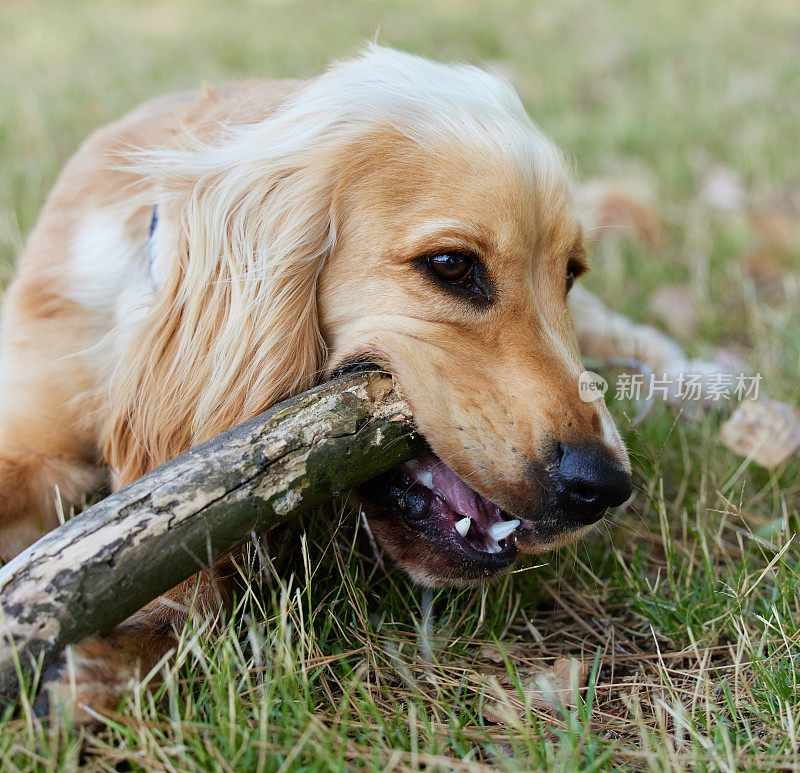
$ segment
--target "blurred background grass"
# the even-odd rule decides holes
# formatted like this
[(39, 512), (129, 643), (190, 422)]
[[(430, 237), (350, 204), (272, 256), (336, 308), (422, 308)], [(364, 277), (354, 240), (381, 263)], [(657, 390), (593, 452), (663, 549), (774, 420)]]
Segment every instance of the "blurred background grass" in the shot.
[(0, 7), (0, 39), (4, 81), (0, 96), (0, 147), (3, 157), (1, 200), (26, 232), (60, 165), (91, 128), (112, 119), (154, 94), (245, 77), (312, 77), (332, 59), (350, 55), (375, 35), (385, 44), (436, 58), (490, 63), (512, 78), (532, 115), (575, 160), (580, 175), (604, 174), (621, 160), (645, 162), (668, 197), (680, 197), (693, 189), (704, 164), (714, 161), (734, 166), (753, 190), (795, 183), (800, 175), (800, 131), (799, 7), (793, 0), (702, 2), (674, 0), (656, 2), (571, 0), (560, 2), (442, 0), (313, 2), (168, 0), (131, 2), (71, 0), (7, 0)]
[[(351, 765), (448, 768), (453, 764), (577, 768), (589, 766), (750, 768), (800, 760), (800, 611), (800, 549), (793, 544), (800, 499), (797, 459), (770, 472), (747, 465), (719, 444), (716, 413), (689, 424), (661, 406), (636, 430), (619, 414), (635, 460), (638, 492), (628, 510), (617, 515), (607, 532), (547, 559), (549, 567), (523, 573), (487, 592), (442, 595), (437, 602), (437, 633), (458, 658), (468, 658), (498, 639), (520, 647), (506, 664), (513, 676), (524, 665), (566, 652), (601, 652), (596, 679), (579, 711), (562, 718), (526, 716), (509, 737), (483, 718), (476, 693), (465, 690), (463, 664), (439, 670), (437, 687), (419, 688), (397, 659), (412, 661), (418, 593), (402, 576), (377, 570), (363, 535), (353, 536), (352, 520), (329, 541), (338, 520), (321, 518), (309, 537), (309, 566), (324, 566), (296, 579), (302, 597), (278, 584), (246, 614), (240, 609), (217, 645), (189, 639), (183, 655), (193, 666), (167, 681), (168, 710), (140, 695), (102, 735), (83, 738), (35, 733), (29, 714), (6, 713), (0, 725), (0, 762), (9, 769), (74, 768), (87, 742), (96, 768), (224, 769), (274, 768), (284, 762), (327, 770)], [(5, 282), (60, 167), (89, 132), (153, 95), (248, 77), (309, 77), (331, 60), (353, 54), (369, 39), (438, 59), (488, 63), (514, 82), (534, 120), (570, 155), (579, 178), (613, 178), (645, 188), (665, 231), (658, 247), (623, 240), (595, 249), (588, 285), (616, 310), (670, 328), (652, 299), (664, 287), (680, 289), (697, 321), (673, 332), (692, 354), (739, 358), (764, 375), (763, 387), (775, 398), (800, 403), (800, 242), (800, 4), (795, 0), (620, 0), (372, 1), (6, 0), (0, 4), (0, 267)], [(722, 174), (742, 202), (730, 208), (713, 206), (707, 188)], [(256, 635), (253, 620), (266, 621), (257, 634), (277, 649), (263, 662), (237, 644)]]
[(514, 82), (533, 118), (570, 154), (580, 178), (624, 174), (645, 178), (657, 197), (672, 237), (659, 259), (637, 262), (633, 275), (616, 273), (615, 286), (600, 282), (620, 310), (642, 310), (642, 296), (665, 281), (707, 281), (710, 265), (716, 287), (695, 300), (714, 309), (704, 315), (705, 333), (742, 338), (739, 293), (731, 285), (731, 264), (751, 246), (752, 236), (737, 222), (710, 225), (691, 208), (708, 170), (719, 164), (736, 172), (749, 192), (760, 198), (796, 197), (800, 178), (800, 7), (792, 0), (695, 2), (691, 0), (662, 0), (658, 2), (567, 0), (560, 2), (441, 0), (315, 2), (170, 0), (127, 2), (115, 0), (8, 0), (0, 5), (0, 61), (5, 75), (0, 93), (0, 263), (6, 275), (60, 167), (91, 129), (113, 119), (152, 95), (247, 77), (310, 77), (333, 59), (353, 54), (369, 39), (435, 58), (488, 63)]

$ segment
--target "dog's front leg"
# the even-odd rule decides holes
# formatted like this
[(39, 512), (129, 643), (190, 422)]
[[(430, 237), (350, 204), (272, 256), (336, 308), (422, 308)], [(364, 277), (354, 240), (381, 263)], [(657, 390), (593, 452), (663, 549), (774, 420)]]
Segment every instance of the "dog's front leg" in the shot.
[[(143, 678), (176, 647), (181, 629), (191, 614), (213, 623), (218, 615), (230, 602), (232, 587), (232, 560), (228, 555), (211, 568), (198, 573), (147, 605), (106, 636), (87, 639), (74, 646), (45, 672), (35, 708), (36, 715), (56, 717), (62, 715), (78, 726), (97, 722), (97, 716), (114, 712), (139, 677)], [(150, 684), (155, 686), (160, 680), (160, 674), (154, 674)]]

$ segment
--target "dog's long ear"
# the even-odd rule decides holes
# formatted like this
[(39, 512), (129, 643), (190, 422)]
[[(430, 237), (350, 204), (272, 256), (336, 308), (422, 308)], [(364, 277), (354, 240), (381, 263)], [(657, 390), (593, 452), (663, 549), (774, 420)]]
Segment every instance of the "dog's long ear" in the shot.
[(277, 401), (312, 386), (323, 365), (325, 349), (318, 327), (316, 296), (317, 278), (335, 237), (331, 219), (332, 159), (319, 148), (299, 155), (285, 152), (260, 164), (246, 159), (241, 147), (238, 159), (225, 155), (203, 168), (207, 160), (201, 151), (174, 157), (183, 163), (166, 164), (169, 172), (161, 176), (156, 265), (161, 285), (112, 385), (112, 413), (105, 435), (105, 454), (119, 483), (124, 484), (191, 447), (256, 414)]
[[(189, 130), (172, 139), (182, 147), (140, 153), (131, 166), (147, 189), (160, 191), (156, 264), (160, 281), (156, 296), (112, 384), (112, 410), (106, 432), (105, 453), (120, 483), (126, 482), (286, 396), (310, 386), (324, 364), (324, 345), (318, 330), (315, 286), (326, 255), (334, 248), (333, 190), (342, 183), (345, 164), (352, 174), (355, 147), (368, 147), (376, 132), (399, 131), (419, 144), (440, 150), (443, 131), (457, 137), (476, 128), (475, 118), (502, 123), (504, 148), (509, 115), (533, 129), (514, 90), (477, 69), (441, 65), (372, 45), (360, 58), (338, 64), (313, 79), (260, 121), (231, 128), (213, 146), (205, 145)], [(479, 127), (476, 137), (494, 136)]]

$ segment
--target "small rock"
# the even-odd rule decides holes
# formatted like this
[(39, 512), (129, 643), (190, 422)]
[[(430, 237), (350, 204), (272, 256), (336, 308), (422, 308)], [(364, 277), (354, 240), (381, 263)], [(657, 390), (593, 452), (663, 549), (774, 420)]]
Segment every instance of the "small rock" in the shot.
[(752, 457), (755, 462), (768, 469), (773, 469), (785, 461), (800, 449), (800, 412), (790, 405), (774, 400), (762, 398), (757, 400), (749, 400), (742, 402), (735, 412), (721, 427), (721, 440), (726, 447), (738, 454)]

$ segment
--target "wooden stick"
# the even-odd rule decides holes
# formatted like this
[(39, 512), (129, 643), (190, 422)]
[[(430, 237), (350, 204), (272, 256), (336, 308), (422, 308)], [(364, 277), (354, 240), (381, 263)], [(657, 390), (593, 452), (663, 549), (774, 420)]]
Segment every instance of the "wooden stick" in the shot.
[(276, 406), (167, 463), (91, 507), (51, 532), (0, 569), (0, 697), (13, 701), (20, 690), (19, 668), (25, 674), (38, 664), (45, 666), (67, 646), (92, 635), (104, 634), (148, 602), (249, 539), (251, 534), (264, 532), (421, 453), (425, 442), (413, 429), (410, 411), (388, 374), (364, 373), (344, 376)]

